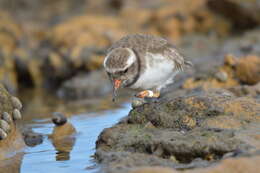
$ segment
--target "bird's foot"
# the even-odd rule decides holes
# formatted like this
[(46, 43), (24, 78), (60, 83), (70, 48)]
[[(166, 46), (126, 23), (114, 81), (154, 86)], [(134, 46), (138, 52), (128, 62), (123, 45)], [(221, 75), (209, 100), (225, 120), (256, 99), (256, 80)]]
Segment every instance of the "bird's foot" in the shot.
[(160, 100), (159, 96), (158, 98), (154, 97), (145, 97), (143, 98), (134, 98), (132, 101), (132, 108), (140, 107), (141, 106), (147, 103), (156, 103), (160, 101)]
[(143, 91), (142, 91), (136, 94), (136, 97), (141, 98), (159, 98), (160, 94), (160, 92), (156, 91), (155, 92), (150, 90), (145, 90)]
[(133, 108), (138, 107), (146, 103), (159, 102), (160, 94), (160, 92), (156, 92), (155, 90), (155, 92), (150, 90), (145, 90), (135, 95), (136, 98), (137, 96), (137, 99), (134, 99), (132, 103), (132, 106)]

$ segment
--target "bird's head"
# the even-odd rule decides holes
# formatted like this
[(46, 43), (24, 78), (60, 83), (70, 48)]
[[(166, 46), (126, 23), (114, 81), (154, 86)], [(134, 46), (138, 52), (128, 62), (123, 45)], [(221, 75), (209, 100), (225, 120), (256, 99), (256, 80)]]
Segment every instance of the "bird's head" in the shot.
[(132, 49), (128, 48), (116, 48), (109, 52), (107, 56), (105, 57), (104, 62), (104, 67), (109, 77), (109, 78), (113, 85), (113, 90), (114, 96), (113, 101), (116, 96), (116, 92), (119, 88), (124, 87), (126, 87), (133, 82), (138, 73), (136, 69), (137, 65), (137, 59), (136, 55)]

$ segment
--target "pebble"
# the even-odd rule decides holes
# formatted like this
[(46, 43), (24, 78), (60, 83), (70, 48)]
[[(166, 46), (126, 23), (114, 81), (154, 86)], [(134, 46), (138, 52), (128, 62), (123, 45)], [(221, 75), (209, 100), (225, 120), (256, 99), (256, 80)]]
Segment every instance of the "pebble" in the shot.
[(58, 126), (63, 125), (67, 122), (67, 120), (66, 115), (65, 117), (62, 113), (58, 112), (54, 112), (53, 115), (52, 120), (54, 124)]
[(19, 110), (23, 109), (22, 108), (22, 104), (20, 100), (16, 97), (12, 96), (11, 98), (12, 104), (14, 107), (15, 108)]
[(0, 140), (2, 140), (6, 138), (7, 137), (7, 133), (2, 129), (0, 127)]
[(13, 112), (13, 118), (14, 120), (18, 120), (22, 118), (20, 111), (18, 109), (14, 109)]
[(4, 119), (9, 125), (12, 121), (12, 118), (10, 114), (6, 112), (3, 112), (2, 117), (3, 121)]
[(226, 72), (220, 71), (215, 74), (216, 79), (217, 79), (222, 82), (226, 82), (228, 78), (228, 74)]
[(6, 132), (6, 133), (10, 131), (11, 130), (10, 126), (6, 121), (2, 120), (0, 120), (0, 128)]
[(27, 146), (33, 147), (42, 143), (43, 141), (43, 135), (39, 133), (34, 132), (30, 130), (31, 131), (27, 131), (23, 132), (24, 140)]

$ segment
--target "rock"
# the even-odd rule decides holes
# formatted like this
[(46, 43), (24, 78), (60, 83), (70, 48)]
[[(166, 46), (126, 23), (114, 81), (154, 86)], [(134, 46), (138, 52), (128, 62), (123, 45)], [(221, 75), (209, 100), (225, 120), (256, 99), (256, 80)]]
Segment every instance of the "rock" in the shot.
[(18, 87), (15, 70), (15, 64), (12, 56), (12, 52), (14, 51), (17, 46), (17, 42), (19, 38), (21, 33), (21, 29), (8, 14), (1, 10), (0, 17), (1, 22), (0, 27), (1, 32), (0, 35), (0, 79), (1, 81), (9, 91), (13, 93), (17, 91)]
[(185, 89), (192, 89), (201, 87), (202, 88), (206, 90), (212, 88), (230, 88), (238, 86), (242, 84), (254, 85), (260, 81), (259, 76), (260, 78), (259, 71), (260, 61), (260, 57), (252, 55), (244, 56), (237, 58), (239, 57), (234, 57), (233, 55), (227, 54), (224, 59), (224, 64), (217, 67), (216, 66), (214, 70), (218, 72), (213, 72), (213, 76), (208, 72), (205, 77), (201, 78), (199, 73), (198, 73), (192, 77), (189, 78), (184, 82), (182, 87)]
[(0, 120), (0, 128), (3, 129), (7, 134), (11, 129), (8, 123), (4, 120)]
[(252, 97), (257, 98), (260, 94), (260, 83), (257, 84), (252, 86), (248, 85), (241, 85), (229, 88), (227, 89), (230, 91), (235, 94), (235, 95), (239, 97), (244, 96)]
[(137, 98), (133, 100), (132, 103), (132, 108), (135, 108), (140, 106), (144, 104), (145, 103), (147, 102), (143, 99), (139, 99)]
[(0, 129), (0, 140), (2, 140), (6, 138), (7, 137), (7, 133), (2, 129)]
[(241, 57), (241, 56), (254, 55), (260, 55), (260, 29), (255, 28), (257, 29), (247, 31), (242, 35), (237, 37), (233, 37), (228, 39), (224, 42), (220, 51), (224, 54), (232, 53), (233, 55)]
[(210, 173), (214, 172), (215, 173), (219, 173), (225, 170), (225, 172), (232, 173), (242, 172), (253, 173), (258, 171), (258, 165), (260, 161), (260, 156), (258, 155), (259, 156), (248, 157), (234, 158), (226, 159), (222, 161), (217, 165), (212, 167), (202, 169), (188, 170), (182, 172), (187, 173)]
[(1, 116), (3, 112), (7, 112), (8, 113), (12, 112), (13, 108), (13, 106), (11, 100), (11, 96), (2, 84), (0, 84), (0, 106)]
[(250, 158), (245, 157), (241, 158), (233, 158), (224, 160), (219, 163), (220, 164), (212, 167), (190, 170), (178, 171), (170, 168), (164, 167), (152, 166), (154, 167), (140, 167), (133, 170), (129, 172), (131, 173), (175, 173), (179, 172), (178, 173), (184, 172), (182, 173), (213, 173), (211, 172), (218, 173), (223, 172), (224, 169), (226, 171), (224, 172), (230, 173), (245, 172), (252, 173), (257, 172), (258, 168), (258, 164), (260, 160), (260, 156), (254, 156)]
[(258, 26), (260, 23), (260, 14), (259, 16), (260, 9), (260, 5), (258, 0), (255, 1), (247, 0), (208, 0), (208, 5), (210, 9), (218, 14), (223, 16), (229, 19), (233, 24), (234, 30), (240, 30), (251, 29)]
[(162, 167), (157, 167), (153, 166), (155, 167), (144, 167), (138, 168), (135, 170), (128, 172), (131, 173), (174, 173), (178, 172), (174, 170), (174, 169)]
[(65, 117), (62, 113), (58, 112), (54, 112), (53, 114), (52, 121), (54, 124), (58, 126), (63, 125), (67, 122), (67, 120), (66, 115)]
[[(11, 167), (13, 168), (13, 164), (15, 164), (11, 158), (9, 157), (15, 155), (13, 154), (19, 151), (25, 147), (24, 141), (21, 135), (21, 131), (11, 119), (10, 116), (14, 108), (12, 102), (12, 98), (11, 100), (12, 95), (4, 88), (2, 84), (0, 84), (0, 122), (1, 126), (0, 131), (0, 166), (2, 170), (10, 170), (10, 166)], [(9, 169), (7, 168), (5, 167), (9, 167)], [(8, 162), (11, 161), (11, 163)]]
[(25, 130), (22, 134), (26, 145), (32, 147), (33, 147), (42, 143), (43, 141), (43, 135), (39, 133), (34, 132), (31, 130)]
[(228, 78), (228, 76), (226, 72), (220, 71), (216, 73), (215, 76), (220, 82), (226, 82)]
[(19, 110), (23, 109), (22, 108), (22, 104), (20, 100), (16, 97), (12, 96), (14, 97), (11, 97), (11, 100), (14, 107), (15, 108)]
[[(260, 122), (259, 116), (260, 112), (260, 104), (255, 99), (246, 97), (237, 97), (228, 91), (221, 89), (212, 90), (206, 91), (195, 91), (185, 96), (174, 98), (174, 92), (167, 95), (167, 99), (164, 99), (158, 102), (147, 103), (131, 110), (126, 120), (110, 128), (104, 130), (100, 135), (96, 143), (97, 150), (96, 155), (97, 160), (104, 165), (107, 172), (124, 172), (140, 166), (164, 166), (179, 169), (195, 168), (208, 166), (222, 159), (225, 154), (239, 150), (243, 151), (237, 154), (238, 158), (243, 153), (254, 153), (260, 149), (260, 144), (255, 133)], [(154, 128), (146, 128), (149, 123)], [(154, 164), (149, 160), (153, 156)], [(141, 153), (143, 156), (136, 156)], [(173, 163), (171, 158), (175, 158)]]
[(12, 115), (14, 120), (19, 120), (23, 117), (22, 116), (19, 110), (18, 109), (14, 109)]
[(250, 55), (239, 59), (237, 62), (235, 70), (237, 78), (242, 82), (246, 84), (252, 85), (257, 83), (260, 82), (260, 57), (258, 56), (250, 56)]
[(2, 119), (6, 121), (8, 124), (12, 123), (12, 119), (11, 115), (7, 112), (3, 112), (2, 117)]
[(67, 81), (63, 83), (61, 87), (58, 91), (58, 96), (65, 99), (73, 100), (97, 97), (99, 97), (110, 94), (112, 91), (112, 87), (104, 71), (95, 71), (88, 74), (80, 74)]

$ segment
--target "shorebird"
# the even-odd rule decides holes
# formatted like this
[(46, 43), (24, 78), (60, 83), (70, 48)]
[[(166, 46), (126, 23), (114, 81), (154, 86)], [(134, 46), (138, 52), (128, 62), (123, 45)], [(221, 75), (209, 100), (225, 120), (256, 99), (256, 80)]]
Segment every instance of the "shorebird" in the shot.
[(150, 35), (138, 34), (132, 34), (134, 35), (129, 35), (122, 38), (118, 41), (113, 44), (108, 50), (103, 64), (109, 78), (113, 85), (113, 102), (116, 96), (116, 93), (119, 88), (123, 88), (142, 89), (142, 91), (137, 94), (136, 93), (136, 97), (143, 98), (159, 98), (162, 89), (166, 87), (174, 81), (174, 77), (180, 72), (183, 71), (185, 66), (190, 66), (193, 64), (189, 61), (185, 60), (183, 56), (176, 50), (176, 48), (165, 39), (160, 37)]

